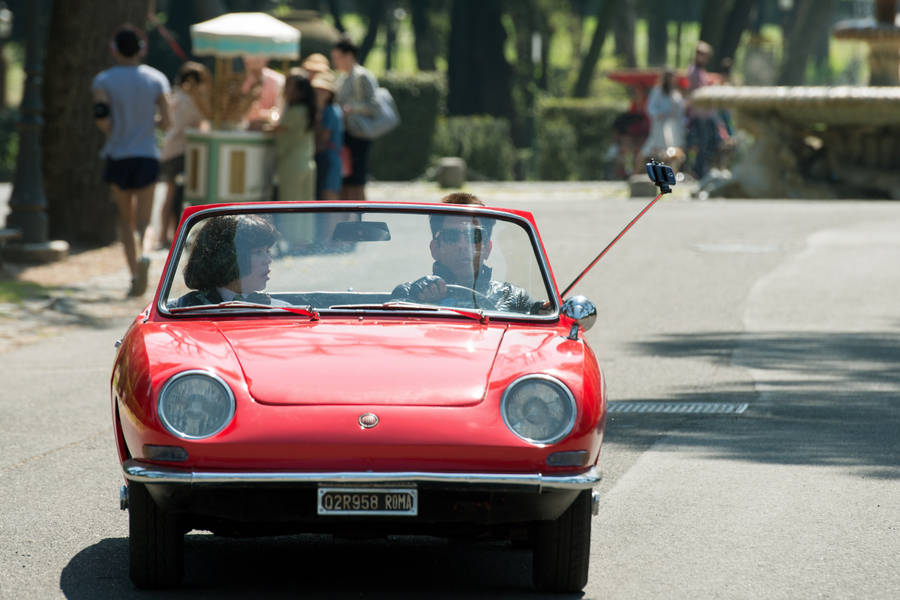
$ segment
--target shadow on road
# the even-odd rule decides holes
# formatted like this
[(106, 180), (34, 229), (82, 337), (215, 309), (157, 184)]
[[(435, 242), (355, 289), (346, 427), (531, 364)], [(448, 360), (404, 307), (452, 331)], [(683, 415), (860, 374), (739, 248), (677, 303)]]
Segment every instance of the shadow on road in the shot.
[[(242, 539), (216, 538), (210, 535), (186, 535), (184, 584), (180, 589), (154, 593), (152, 597), (173, 598), (191, 597), (242, 598), (248, 597), (375, 598), (541, 598), (531, 587), (531, 552), (498, 546), (457, 544), (430, 538), (396, 538), (368, 541), (333, 541), (329, 536), (294, 536)], [(62, 572), (60, 587), (68, 599), (116, 598), (146, 598), (148, 593), (135, 590), (128, 577), (128, 539), (111, 537), (88, 547), (76, 554)], [(582, 598), (582, 594), (545, 596), (558, 599)]]
[(707, 452), (712, 457), (772, 463), (847, 467), (859, 476), (900, 479), (900, 339), (881, 333), (858, 333), (781, 332), (761, 334), (728, 333), (671, 335), (634, 345), (643, 354), (680, 358), (706, 357), (709, 361), (753, 369), (756, 388), (737, 382), (698, 393), (677, 391), (664, 397), (641, 399), (645, 401), (751, 403), (747, 412), (739, 416), (706, 417), (618, 416), (610, 422), (610, 441), (645, 443), (659, 437), (662, 430), (667, 430), (674, 447), (691, 448)]

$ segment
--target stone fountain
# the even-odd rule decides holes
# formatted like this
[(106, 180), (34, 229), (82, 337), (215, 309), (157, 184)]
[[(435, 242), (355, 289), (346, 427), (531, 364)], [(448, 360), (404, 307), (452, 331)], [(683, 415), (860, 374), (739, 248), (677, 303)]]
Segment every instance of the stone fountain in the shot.
[(752, 135), (754, 143), (735, 159), (731, 179), (709, 192), (714, 196), (789, 198), (886, 197), (900, 200), (900, 27), (895, 24), (897, 0), (876, 1), (876, 19), (838, 23), (834, 35), (840, 39), (861, 39), (869, 44), (870, 85), (827, 87), (797, 86), (757, 87), (712, 86), (699, 89), (691, 99), (694, 106), (730, 110), (738, 126)]

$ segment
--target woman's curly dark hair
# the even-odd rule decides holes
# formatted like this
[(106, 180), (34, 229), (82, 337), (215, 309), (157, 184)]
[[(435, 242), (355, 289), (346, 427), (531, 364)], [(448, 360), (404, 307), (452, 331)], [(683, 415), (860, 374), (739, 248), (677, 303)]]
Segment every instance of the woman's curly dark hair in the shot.
[(183, 273), (185, 283), (189, 288), (199, 290), (209, 290), (224, 286), (238, 279), (249, 271), (250, 249), (273, 246), (278, 238), (278, 233), (270, 221), (259, 215), (243, 215), (225, 215), (212, 217), (202, 224), (191, 249), (189, 257)]

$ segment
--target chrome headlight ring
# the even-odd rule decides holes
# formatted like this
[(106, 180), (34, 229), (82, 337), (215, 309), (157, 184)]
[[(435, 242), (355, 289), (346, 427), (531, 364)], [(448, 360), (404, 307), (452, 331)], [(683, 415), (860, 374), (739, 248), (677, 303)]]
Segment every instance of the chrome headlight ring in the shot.
[(567, 386), (559, 380), (551, 376), (543, 374), (531, 374), (519, 378), (507, 387), (503, 394), (500, 405), (501, 415), (508, 429), (518, 437), (532, 444), (544, 446), (556, 443), (566, 437), (574, 428), (578, 411), (574, 396)]
[(206, 439), (219, 433), (232, 421), (235, 411), (235, 399), (232, 391), (225, 381), (213, 372), (202, 370), (187, 370), (174, 375), (164, 384), (157, 401), (157, 414), (164, 427), (171, 433), (180, 438), (193, 440)]

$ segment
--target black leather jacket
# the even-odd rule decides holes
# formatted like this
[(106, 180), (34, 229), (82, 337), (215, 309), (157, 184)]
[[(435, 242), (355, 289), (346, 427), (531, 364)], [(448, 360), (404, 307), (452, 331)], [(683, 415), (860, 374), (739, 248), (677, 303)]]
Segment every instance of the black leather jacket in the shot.
[[(507, 282), (491, 280), (492, 269), (482, 264), (474, 289), (488, 298), (486, 299), (469, 291), (457, 288), (448, 288), (447, 297), (441, 304), (463, 307), (471, 307), (526, 314), (539, 314), (545, 303), (534, 301), (524, 289)], [(422, 284), (439, 277), (450, 285), (458, 285), (471, 288), (471, 282), (462, 282), (457, 280), (447, 267), (436, 261), (433, 266), (433, 275), (399, 285), (393, 290), (392, 297), (400, 300), (418, 301), (417, 295)]]

